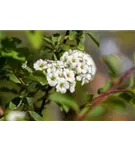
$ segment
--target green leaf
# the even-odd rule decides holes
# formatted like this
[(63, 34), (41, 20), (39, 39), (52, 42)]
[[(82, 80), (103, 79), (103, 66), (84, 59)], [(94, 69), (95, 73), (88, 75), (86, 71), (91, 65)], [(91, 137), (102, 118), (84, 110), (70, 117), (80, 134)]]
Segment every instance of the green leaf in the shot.
[(26, 34), (33, 48), (37, 49), (40, 48), (41, 44), (42, 46), (43, 40), (42, 35), (42, 31), (26, 31)]
[(77, 33), (76, 31), (70, 31), (69, 36), (69, 40), (74, 40)]
[(48, 83), (44, 74), (40, 71), (37, 71), (33, 72), (33, 73), (29, 75), (29, 79), (39, 82), (41, 85), (46, 85)]
[(27, 104), (30, 106), (34, 105), (33, 104), (33, 98), (31, 97), (26, 97)]
[(59, 35), (57, 43), (58, 43), (58, 45), (61, 43), (62, 39), (62, 35)]
[(38, 88), (38, 83), (36, 82), (31, 82), (31, 84), (30, 82), (27, 88), (27, 90), (30, 92), (34, 92), (32, 93), (36, 92), (39, 87)]
[(15, 98), (9, 102), (9, 108), (12, 110), (19, 108), (22, 103), (22, 99), (19, 97), (17, 97)]
[(85, 34), (83, 32), (82, 35), (79, 37), (79, 41), (83, 43), (85, 42)]
[(112, 55), (106, 56), (102, 56), (102, 58), (104, 62), (108, 67), (109, 71), (109, 74), (112, 76), (110, 77), (114, 77), (114, 78), (118, 76), (120, 69), (121, 65), (120, 67), (119, 57), (117, 55), (113, 54)]
[(61, 111), (66, 111), (64, 112), (68, 113), (70, 108), (68, 107), (70, 106), (65, 105), (63, 105), (60, 107)]
[(70, 108), (71, 108), (77, 112), (79, 111), (79, 107), (76, 102), (72, 99), (73, 98), (65, 94), (62, 94), (55, 92), (49, 95), (49, 99), (61, 105), (65, 105), (69, 107)]
[(79, 50), (84, 50), (84, 43), (83, 43), (80, 41), (77, 47)]
[(28, 111), (32, 118), (36, 121), (43, 121), (43, 118), (37, 113), (33, 111)]
[[(125, 101), (129, 99), (126, 99), (125, 95), (122, 96), (122, 97), (114, 95), (112, 95), (108, 97), (106, 101), (103, 102), (105, 106), (105, 103), (108, 107), (108, 104), (110, 109), (111, 109), (115, 108), (123, 111), (124, 110), (125, 110), (127, 104), (129, 104)], [(127, 94), (124, 92), (122, 92), (122, 94)]]
[(47, 42), (51, 44), (53, 44), (53, 41), (48, 37), (43, 37), (43, 39)]
[(93, 34), (90, 32), (86, 34), (94, 41), (94, 42), (99, 48), (100, 44)]
[(26, 60), (24, 56), (20, 56), (19, 52), (15, 51), (11, 49), (7, 51), (1, 51), (1, 56), (4, 57), (10, 57), (17, 60), (24, 61)]
[(12, 82), (21, 84), (20, 80), (13, 74), (9, 73), (5, 75), (9, 77), (9, 78)]
[(21, 44), (21, 40), (15, 37), (7, 37), (3, 39), (2, 38), (1, 43), (2, 47), (8, 49), (15, 49), (18, 44)]
[(70, 49), (70, 46), (67, 44), (63, 44), (62, 43), (61, 48), (66, 51)]
[(56, 34), (52, 36), (51, 37), (53, 44), (54, 45), (58, 42), (59, 34)]
[(106, 81), (104, 86), (103, 89), (104, 93), (105, 92), (111, 87), (112, 83), (112, 81)]
[(99, 88), (97, 92), (98, 94), (102, 94), (104, 92), (103, 88)]
[(95, 117), (100, 115), (104, 113), (105, 111), (104, 107), (100, 106), (95, 107), (90, 113), (89, 116), (91, 117)]
[(84, 105), (86, 106), (82, 108), (80, 112), (80, 115), (83, 115), (90, 109), (91, 105), (92, 104), (87, 103), (89, 104)]
[(86, 101), (92, 101), (94, 95), (88, 92), (85, 93), (86, 99)]

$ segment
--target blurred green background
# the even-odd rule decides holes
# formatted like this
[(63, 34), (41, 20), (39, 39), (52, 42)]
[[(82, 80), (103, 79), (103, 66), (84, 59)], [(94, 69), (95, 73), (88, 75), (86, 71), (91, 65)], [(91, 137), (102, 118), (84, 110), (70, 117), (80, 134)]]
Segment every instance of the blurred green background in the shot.
[[(85, 51), (89, 53), (95, 61), (97, 68), (97, 72), (95, 78), (90, 83), (83, 87), (78, 86), (75, 93), (73, 95), (75, 100), (81, 105), (85, 104), (84, 91), (87, 91), (96, 95), (98, 89), (103, 87), (106, 81), (110, 79), (108, 72), (109, 70), (107, 66), (104, 62), (104, 59), (108, 61), (108, 59), (113, 61), (111, 65), (113, 65), (114, 70), (117, 72), (118, 76), (122, 74), (126, 71), (133, 66), (133, 55), (135, 47), (135, 31), (91, 31), (100, 43), (99, 49), (92, 40), (88, 37), (86, 37), (85, 44)], [(109, 100), (103, 103), (99, 106), (95, 108), (92, 112), (87, 115), (87, 120), (111, 120), (109, 121), (116, 120), (135, 120), (135, 108), (130, 106), (130, 105), (121, 99), (113, 96)], [(67, 31), (52, 31), (37, 31), (33, 34), (29, 34), (29, 32), (25, 31), (0, 31), (0, 38), (6, 36), (19, 37), (22, 41), (22, 45), (29, 48), (28, 56), (29, 54), (35, 52), (35, 61), (38, 53), (38, 49), (43, 43), (41, 35), (45, 35), (49, 36), (55, 33), (59, 33), (63, 34)], [(72, 111), (67, 114), (61, 111), (55, 103), (51, 102), (51, 104), (47, 105), (44, 111), (44, 120), (64, 120), (65, 115), (69, 121), (72, 115)], [(1, 107), (5, 100), (8, 101), (15, 96), (15, 93), (9, 92), (8, 93), (0, 91), (0, 101)], [(9, 87), (11, 83), (5, 83), (4, 81), (0, 81), (0, 86), (5, 85)], [(113, 54), (113, 59), (111, 58)], [(18, 87), (14, 87), (17, 89)], [(128, 102), (128, 96), (127, 99)], [(16, 86), (18, 85), (13, 85)]]

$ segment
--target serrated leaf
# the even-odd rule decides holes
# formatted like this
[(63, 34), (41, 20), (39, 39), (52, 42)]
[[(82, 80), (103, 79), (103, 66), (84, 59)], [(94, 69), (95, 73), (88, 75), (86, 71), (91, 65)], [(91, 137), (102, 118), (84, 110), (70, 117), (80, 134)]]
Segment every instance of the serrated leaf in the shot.
[(80, 41), (77, 47), (79, 50), (84, 50), (84, 43), (83, 43)]
[(69, 50), (70, 48), (71, 47), (67, 44), (62, 44), (61, 47), (63, 50)]
[(77, 112), (79, 111), (79, 107), (76, 102), (72, 99), (73, 98), (65, 94), (62, 94), (55, 92), (49, 95), (49, 99), (61, 105), (65, 105), (71, 108)]
[(21, 84), (20, 80), (13, 74), (8, 73), (8, 74), (5, 75), (9, 77), (9, 78), (12, 82)]
[(37, 113), (33, 111), (28, 111), (32, 118), (36, 121), (43, 121), (43, 118)]
[(74, 40), (77, 33), (76, 31), (70, 31), (69, 36), (69, 40)]

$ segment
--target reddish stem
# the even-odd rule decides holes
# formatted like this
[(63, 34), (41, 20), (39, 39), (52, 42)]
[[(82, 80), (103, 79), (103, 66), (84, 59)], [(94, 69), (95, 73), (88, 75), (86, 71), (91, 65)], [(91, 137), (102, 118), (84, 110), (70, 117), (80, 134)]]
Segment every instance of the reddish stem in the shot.
[(83, 114), (80, 114), (78, 115), (76, 120), (80, 121), (84, 119), (87, 114), (96, 106), (100, 104), (102, 102), (106, 100), (105, 98), (110, 95), (113, 94), (121, 92), (128, 92), (128, 90), (126, 89), (117, 89), (113, 91), (109, 91), (112, 89), (116, 86), (120, 85), (124, 80), (124, 79), (130, 75), (135, 69), (135, 67), (133, 67), (130, 69), (123, 75), (116, 81), (118, 82), (113, 82), (110, 88), (109, 90), (108, 88), (108, 92), (103, 93), (100, 95), (94, 98), (92, 102), (88, 103), (92, 106)]

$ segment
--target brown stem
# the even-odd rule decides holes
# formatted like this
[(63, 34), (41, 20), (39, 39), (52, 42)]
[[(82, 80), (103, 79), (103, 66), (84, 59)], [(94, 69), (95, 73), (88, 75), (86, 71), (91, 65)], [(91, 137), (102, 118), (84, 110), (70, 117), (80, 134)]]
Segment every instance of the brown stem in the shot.
[(95, 107), (101, 103), (106, 100), (106, 99), (109, 95), (121, 92), (130, 92), (126, 89), (121, 89), (119, 90), (111, 91), (107, 93), (104, 93), (94, 98), (93, 101), (89, 104), (91, 104), (90, 108), (83, 114), (81, 115), (79, 114), (76, 120), (80, 121), (84, 119), (87, 114)]
[(102, 102), (106, 100), (105, 98), (110, 95), (113, 94), (121, 92), (128, 92), (128, 90), (126, 89), (117, 89), (113, 91), (109, 91), (111, 90), (116, 86), (121, 84), (124, 80), (124, 79), (130, 75), (135, 69), (135, 67), (132, 67), (132, 68), (128, 70), (128, 71), (117, 80), (117, 82), (113, 82), (111, 86), (108, 90), (108, 92), (106, 92), (94, 98), (92, 102), (88, 103), (92, 106), (83, 114), (80, 114), (78, 115), (76, 120), (80, 121), (84, 119), (85, 117), (91, 110)]

